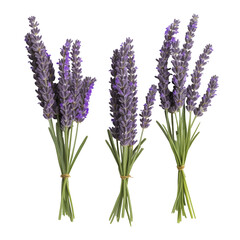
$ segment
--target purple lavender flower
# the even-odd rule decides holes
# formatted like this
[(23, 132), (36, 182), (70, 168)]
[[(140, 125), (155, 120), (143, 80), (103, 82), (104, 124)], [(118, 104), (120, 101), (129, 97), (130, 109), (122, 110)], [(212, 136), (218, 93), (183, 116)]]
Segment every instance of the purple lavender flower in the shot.
[(78, 122), (83, 122), (84, 120), (87, 116), (89, 110), (89, 106), (88, 108), (90, 98), (94, 84), (96, 80), (95, 78), (87, 77), (83, 80), (80, 92), (79, 104), (79, 108), (76, 109), (76, 114), (75, 121)]
[(183, 106), (185, 102), (186, 93), (186, 89), (184, 85), (186, 81), (186, 68), (183, 61), (181, 59), (182, 55), (180, 50), (179, 47), (179, 40), (175, 40), (177, 41), (172, 42), (172, 56), (173, 60), (171, 61), (173, 66), (172, 70), (174, 74), (172, 80), (173, 84), (174, 84), (172, 96), (173, 100), (170, 109), (169, 107), (169, 112), (173, 113)]
[(72, 77), (71, 82), (72, 102), (72, 107), (73, 119), (77, 121), (80, 120), (76, 118), (76, 116), (80, 110), (81, 95), (82, 79), (81, 59), (79, 56), (80, 52), (80, 42), (81, 41), (77, 40), (73, 43), (71, 54), (72, 66)]
[(165, 35), (165, 39), (162, 47), (160, 51), (160, 57), (161, 58), (157, 59), (158, 63), (157, 69), (159, 74), (155, 77), (159, 79), (158, 89), (160, 94), (161, 105), (160, 106), (164, 109), (169, 109), (171, 105), (171, 101), (170, 92), (168, 88), (169, 82), (169, 77), (170, 75), (168, 67), (168, 60), (170, 56), (171, 51), (170, 53), (172, 42), (176, 40), (173, 36), (177, 33), (178, 33), (179, 20), (174, 20), (174, 21), (166, 30)]
[[(193, 45), (193, 40), (197, 26), (198, 20), (198, 16), (194, 14), (192, 17), (188, 26), (188, 30), (185, 36), (185, 43), (182, 49), (179, 48), (179, 40), (175, 40), (175, 38), (171, 36), (169, 37), (165, 37), (164, 45), (160, 51), (161, 53), (161, 57), (158, 61), (158, 67), (157, 67), (159, 74), (157, 77), (159, 80), (159, 84), (158, 84), (162, 108), (168, 110), (168, 112), (173, 113), (179, 110), (185, 103), (185, 99), (187, 98), (187, 107), (186, 107), (188, 111), (194, 111), (196, 103), (195, 103), (199, 96), (197, 91), (200, 85), (201, 76), (202, 76), (203, 67), (206, 63), (212, 51), (212, 45), (207, 45), (204, 50), (203, 54), (200, 55), (199, 59), (196, 63), (195, 70), (191, 76), (192, 84), (187, 87), (184, 86), (186, 81), (188, 69), (188, 63), (191, 58), (191, 49)], [(173, 77), (172, 75), (173, 90), (171, 93), (168, 88), (170, 74), (167, 67), (167, 63), (170, 55), (171, 55), (173, 60), (171, 61), (173, 68), (172, 66)], [(169, 34), (171, 30), (171, 24), (166, 30), (165, 34)], [(179, 22), (177, 22), (176, 27), (175, 31), (177, 31), (178, 26)], [(166, 51), (166, 46), (168, 47), (168, 51)], [(171, 42), (166, 42), (167, 39)]]
[(136, 128), (137, 106), (138, 99), (137, 98), (137, 84), (136, 77), (137, 79), (136, 71), (133, 47), (131, 38), (127, 38), (125, 42), (121, 46), (120, 50), (115, 50), (112, 58), (112, 68), (110, 71), (112, 76), (110, 81), (111, 85), (110, 93), (111, 95), (110, 104), (110, 108), (113, 126), (110, 130), (113, 137), (120, 141), (122, 145), (134, 145), (136, 142), (135, 137), (137, 132)]
[(194, 109), (194, 114), (197, 116), (202, 116), (204, 111), (206, 113), (208, 106), (210, 106), (211, 100), (216, 94), (216, 90), (218, 87), (218, 78), (215, 74), (215, 76), (211, 77), (206, 93), (204, 94), (200, 103), (198, 107)]
[(140, 126), (143, 128), (145, 128), (149, 127), (151, 121), (150, 116), (151, 118), (151, 110), (152, 110), (155, 99), (155, 97), (157, 90), (157, 86), (153, 85), (150, 88), (148, 93), (146, 97), (146, 103), (144, 105), (144, 109), (142, 111), (140, 115), (141, 117), (140, 122), (141, 122)]
[(127, 44), (129, 44), (128, 61), (127, 70), (128, 68), (128, 80), (130, 87), (132, 96), (132, 100), (131, 119), (132, 124), (131, 133), (131, 140), (130, 145), (134, 145), (137, 141), (136, 142), (135, 137), (137, 133), (137, 128), (136, 130), (137, 124), (136, 125), (137, 119), (137, 104), (138, 100), (137, 95), (137, 76), (136, 72), (137, 68), (135, 65), (134, 53), (132, 44), (133, 40), (129, 38), (127, 38), (126, 41)]
[(115, 87), (118, 92), (119, 102), (120, 102), (119, 111), (120, 116), (118, 120), (119, 122), (119, 134), (120, 132), (119, 138), (121, 145), (125, 146), (129, 145), (132, 141), (132, 127), (133, 125), (131, 120), (132, 116), (132, 108), (135, 106), (132, 106), (132, 99), (133, 101), (131, 87), (128, 80), (128, 57), (130, 49), (129, 43), (125, 42), (121, 45), (121, 47), (119, 51), (119, 60), (116, 67), (117, 72), (116, 81)]
[(112, 76), (110, 79), (111, 88), (110, 90), (110, 94), (111, 96), (109, 104), (110, 104), (110, 114), (112, 118), (113, 127), (111, 128), (110, 129), (112, 135), (115, 139), (120, 140), (119, 117), (120, 118), (119, 110), (120, 104), (118, 94), (118, 92), (115, 86), (116, 86), (117, 66), (117, 64), (120, 58), (119, 52), (117, 49), (113, 51), (113, 57), (111, 58), (112, 62), (111, 66), (112, 68), (110, 71)]
[(49, 55), (48, 55), (44, 44), (41, 40), (42, 37), (39, 34), (40, 30), (38, 28), (38, 24), (35, 17), (30, 17), (29, 20), (31, 29), (31, 33), (29, 33), (25, 36), (25, 40), (27, 44), (27, 48), (29, 55), (28, 55), (30, 60), (31, 68), (34, 74), (35, 83), (38, 88), (36, 91), (38, 95), (38, 99), (40, 100), (40, 104), (43, 108), (43, 115), (46, 119), (50, 119), (56, 116), (56, 102), (54, 90), (55, 86), (53, 82), (55, 79), (53, 65)]
[(72, 41), (72, 40), (67, 39), (65, 44), (62, 48), (60, 53), (62, 57), (63, 58), (58, 61), (59, 67), (59, 75), (58, 92), (59, 98), (60, 110), (61, 126), (64, 130), (65, 127), (70, 127), (73, 121), (73, 114), (72, 107), (73, 97), (71, 91), (71, 82), (70, 67), (70, 63), (69, 65), (70, 58), (69, 54)]
[(199, 60), (196, 63), (195, 69), (194, 70), (192, 75), (191, 73), (191, 78), (192, 84), (187, 87), (187, 104), (186, 109), (189, 111), (193, 111), (196, 107), (196, 102), (200, 95), (199, 94), (197, 90), (199, 90), (202, 73), (204, 69), (204, 65), (206, 65), (208, 58), (209, 60), (209, 55), (212, 53), (213, 49), (212, 50), (212, 45), (208, 44), (204, 49), (203, 53), (199, 56)]
[(194, 34), (197, 28), (198, 19), (198, 15), (195, 15), (195, 13), (192, 17), (188, 26), (188, 31), (186, 32), (185, 39), (185, 43), (181, 51), (181, 59), (183, 62), (183, 64), (187, 75), (188, 67), (188, 63), (191, 59), (191, 49), (193, 45), (193, 37), (196, 35)]

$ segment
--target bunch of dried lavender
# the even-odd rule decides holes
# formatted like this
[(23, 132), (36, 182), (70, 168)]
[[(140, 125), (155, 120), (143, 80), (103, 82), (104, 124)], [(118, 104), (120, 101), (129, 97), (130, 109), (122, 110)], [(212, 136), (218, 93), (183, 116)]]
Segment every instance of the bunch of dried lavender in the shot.
[(116, 161), (121, 179), (121, 185), (120, 192), (117, 199), (109, 219), (112, 224), (115, 217), (120, 221), (120, 214), (123, 218), (126, 211), (130, 225), (133, 220), (132, 210), (130, 196), (128, 188), (128, 180), (130, 176), (130, 172), (135, 162), (143, 150), (142, 145), (146, 139), (143, 139), (143, 130), (148, 127), (150, 122), (151, 112), (154, 103), (157, 90), (157, 86), (153, 85), (150, 88), (146, 98), (146, 102), (143, 109), (140, 114), (141, 118), (141, 124), (140, 125), (142, 129), (140, 139), (140, 140), (135, 148), (134, 145), (137, 141), (135, 139), (137, 132), (136, 128), (137, 114), (137, 104), (138, 100), (137, 95), (137, 79), (134, 55), (132, 40), (128, 37), (125, 42), (121, 46), (119, 50), (118, 49), (114, 50), (112, 60), (111, 70), (110, 71), (112, 76), (110, 81), (111, 85), (110, 94), (111, 95), (110, 102), (110, 108), (113, 126), (108, 131), (109, 141), (105, 140), (112, 153), (114, 158)]
[[(216, 76), (211, 77), (206, 93), (204, 94), (198, 107), (196, 107), (196, 102), (199, 97), (198, 90), (201, 81), (202, 73), (209, 57), (213, 50), (210, 44), (205, 47), (197, 62), (191, 78), (192, 83), (188, 85), (187, 89), (184, 85), (188, 74), (188, 63), (191, 58), (191, 49), (193, 45), (193, 39), (197, 27), (198, 19), (198, 15), (193, 15), (188, 26), (188, 30), (185, 36), (185, 43), (182, 48), (179, 48), (179, 41), (174, 36), (178, 31), (179, 21), (175, 20), (166, 30), (164, 43), (160, 51), (160, 55), (157, 68), (159, 75), (155, 77), (159, 79), (158, 88), (160, 94), (161, 106), (164, 109), (166, 121), (166, 126), (157, 122), (162, 131), (168, 140), (176, 160), (178, 171), (178, 186), (177, 195), (172, 212), (178, 211), (177, 221), (180, 222), (183, 216), (187, 217), (183, 206), (187, 205), (192, 219), (195, 215), (185, 177), (184, 168), (188, 151), (194, 141), (199, 134), (198, 130), (199, 124), (192, 134), (192, 129), (196, 118), (203, 115), (203, 112), (207, 111), (208, 106), (210, 106), (211, 100), (215, 95), (218, 84), (218, 77)], [(170, 75), (172, 76), (173, 90), (172, 92), (168, 89)], [(168, 68), (168, 64), (170, 56), (172, 57), (172, 68)], [(186, 114), (186, 108), (189, 114), (188, 121)], [(192, 120), (192, 112), (194, 112), (195, 116)]]
[[(43, 109), (43, 115), (49, 122), (49, 131), (55, 146), (62, 177), (61, 196), (61, 200), (59, 214), (59, 220), (61, 219), (61, 215), (68, 215), (72, 222), (74, 218), (74, 211), (71, 197), (69, 189), (69, 179), (71, 170), (75, 162), (87, 139), (87, 135), (75, 153), (75, 149), (79, 125), (87, 117), (89, 100), (95, 82), (95, 78), (87, 77), (82, 79), (81, 70), (80, 45), (80, 41), (76, 40), (73, 44), (71, 49), (72, 40), (67, 40), (60, 52), (61, 56), (58, 63), (59, 67), (59, 83), (54, 83), (55, 78), (54, 73), (55, 73), (52, 62), (40, 35), (39, 34), (38, 21), (37, 23), (35, 17), (30, 17), (29, 19), (31, 30), (25, 37), (25, 39), (27, 46), (28, 56), (30, 60), (31, 68), (34, 74), (35, 83), (37, 87), (37, 96)], [(76, 124), (76, 130), (73, 145), (72, 145), (74, 121)], [(53, 120), (51, 119), (56, 119), (56, 126), (54, 129)], [(70, 67), (70, 61), (71, 63), (71, 70)]]

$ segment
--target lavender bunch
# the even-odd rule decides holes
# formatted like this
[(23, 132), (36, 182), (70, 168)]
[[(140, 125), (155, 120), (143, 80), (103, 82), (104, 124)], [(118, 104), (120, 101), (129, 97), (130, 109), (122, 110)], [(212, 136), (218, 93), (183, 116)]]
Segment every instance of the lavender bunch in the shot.
[(151, 112), (155, 99), (157, 88), (154, 84), (151, 86), (147, 95), (143, 110), (141, 111), (140, 118), (140, 125), (142, 129), (140, 139), (137, 146), (133, 147), (136, 142), (135, 138), (137, 133), (137, 104), (138, 100), (137, 95), (137, 79), (135, 61), (132, 40), (127, 38), (120, 48), (113, 51), (113, 54), (111, 68), (111, 77), (110, 82), (111, 86), (110, 93), (111, 96), (110, 101), (110, 114), (112, 118), (113, 127), (108, 130), (109, 141), (105, 140), (117, 164), (121, 180), (121, 185), (120, 192), (114, 206), (109, 219), (112, 224), (115, 217), (119, 221), (121, 215), (123, 219), (126, 211), (130, 225), (133, 220), (132, 208), (128, 186), (128, 179), (131, 177), (130, 172), (133, 165), (143, 150), (142, 145), (146, 139), (143, 139), (143, 133), (144, 129), (149, 127)]
[[(34, 75), (35, 83), (37, 87), (37, 96), (43, 109), (43, 115), (49, 122), (49, 131), (55, 146), (60, 169), (62, 181), (61, 192), (61, 200), (59, 214), (59, 221), (62, 215), (68, 215), (73, 222), (74, 217), (74, 211), (71, 196), (69, 189), (69, 179), (71, 170), (87, 139), (87, 135), (75, 152), (79, 125), (87, 116), (89, 108), (89, 102), (92, 90), (95, 82), (95, 78), (86, 77), (82, 80), (81, 58), (79, 57), (80, 51), (80, 41), (76, 40), (73, 44), (71, 39), (67, 39), (60, 52), (61, 56), (58, 62), (59, 68), (58, 75), (59, 73), (58, 83), (54, 83), (55, 77), (55, 71), (52, 62), (40, 35), (39, 25), (35, 17), (29, 17), (31, 31), (25, 37), (30, 65)], [(76, 128), (75, 137), (73, 134), (74, 122), (76, 122)], [(53, 125), (53, 119), (56, 119), (56, 126)]]
[[(191, 218), (195, 217), (195, 214), (187, 185), (184, 171), (188, 150), (196, 138), (199, 134), (198, 130), (199, 124), (193, 132), (192, 129), (196, 118), (202, 116), (210, 105), (212, 99), (216, 94), (216, 90), (218, 87), (218, 77), (216, 76), (211, 77), (207, 90), (198, 106), (196, 102), (200, 96), (198, 92), (201, 82), (202, 73), (209, 57), (213, 50), (210, 44), (206, 46), (196, 63), (195, 69), (191, 75), (191, 83), (187, 87), (185, 86), (188, 75), (188, 70), (189, 62), (191, 59), (191, 49), (193, 45), (193, 39), (197, 28), (198, 16), (194, 14), (191, 19), (185, 37), (185, 42), (182, 48), (180, 48), (180, 42), (174, 36), (178, 31), (179, 21), (175, 20), (167, 29), (165, 33), (165, 39), (162, 47), (160, 51), (160, 56), (157, 67), (158, 73), (156, 77), (159, 81), (158, 85), (158, 89), (160, 96), (161, 106), (164, 110), (166, 122), (166, 126), (156, 121), (169, 142), (170, 146), (172, 150), (177, 164), (178, 174), (178, 185), (177, 196), (172, 210), (173, 214), (176, 210), (178, 214), (177, 220), (179, 223), (186, 214), (184, 206), (187, 204)], [(167, 86), (170, 84), (170, 76), (173, 87), (172, 93)], [(168, 63), (169, 59), (171, 59), (172, 68), (169, 68)], [(193, 112), (195, 116), (192, 120), (192, 112)]]

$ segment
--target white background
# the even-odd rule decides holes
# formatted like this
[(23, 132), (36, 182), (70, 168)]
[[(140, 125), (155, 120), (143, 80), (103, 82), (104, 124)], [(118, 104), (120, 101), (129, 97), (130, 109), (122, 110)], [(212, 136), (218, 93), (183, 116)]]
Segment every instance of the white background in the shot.
[[(107, 240), (158, 239), (197, 239), (239, 239), (240, 210), (239, 137), (239, 91), (240, 87), (239, 72), (239, 8), (236, 1), (231, 0), (171, 1), (129, 1), (89, 1), (49, 1), (12, 1), (1, 1), (0, 12), (0, 27), (1, 33), (0, 44), (1, 88), (0, 86), (1, 122), (0, 139), (1, 143), (0, 176), (0, 239), (59, 239), (103, 239)], [(145, 133), (147, 140), (144, 151), (134, 166), (131, 174), (134, 178), (128, 180), (134, 214), (133, 226), (131, 228), (126, 218), (109, 225), (108, 218), (120, 188), (120, 180), (116, 164), (104, 141), (107, 137), (106, 132), (111, 123), (109, 113), (109, 98), (110, 58), (114, 49), (119, 47), (126, 37), (133, 37), (138, 77), (139, 111), (142, 107), (149, 86), (157, 81), (154, 77), (157, 73), (155, 59), (159, 57), (159, 50), (162, 45), (165, 29), (175, 18), (181, 20), (179, 37), (182, 43), (190, 19), (193, 13), (200, 15), (190, 67), (190, 74), (199, 55), (206, 44), (211, 43), (214, 49), (204, 73), (200, 93), (204, 93), (211, 75), (219, 75), (219, 88), (210, 108), (199, 120), (201, 133), (192, 146), (188, 156), (185, 171), (189, 188), (197, 218), (193, 220), (189, 217), (177, 225), (177, 214), (170, 214), (176, 195), (177, 173), (176, 164), (167, 141), (156, 124), (155, 120), (164, 121), (163, 112), (159, 106), (159, 95), (155, 105), (151, 127)], [(39, 23), (44, 42), (57, 69), (60, 48), (67, 38), (80, 39), (82, 43), (81, 51), (83, 76), (95, 76), (97, 80), (90, 103), (90, 113), (78, 132), (81, 140), (86, 134), (90, 137), (71, 173), (70, 186), (76, 218), (72, 224), (67, 217), (57, 220), (60, 201), (60, 172), (53, 144), (48, 131), (48, 123), (42, 116), (42, 110), (37, 103), (34, 81), (29, 67), (24, 37), (29, 30), (27, 17), (35, 15)]]

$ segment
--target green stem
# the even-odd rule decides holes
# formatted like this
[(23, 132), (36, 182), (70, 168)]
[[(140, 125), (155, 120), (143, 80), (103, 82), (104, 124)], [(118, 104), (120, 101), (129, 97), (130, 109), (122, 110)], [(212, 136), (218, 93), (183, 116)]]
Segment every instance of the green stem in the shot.
[(52, 119), (49, 119), (49, 123), (50, 127), (54, 134), (54, 136), (56, 136), (53, 124)]
[(72, 213), (71, 216), (71, 218), (70, 218), (72, 222), (74, 218), (75, 218), (73, 206), (72, 200), (69, 187), (69, 182), (67, 179), (67, 186), (66, 184), (67, 188), (68, 194), (71, 205), (71, 209), (70, 207)]
[(172, 134), (172, 139), (174, 143), (174, 124), (173, 113), (171, 113), (171, 120)]
[[(187, 132), (186, 143), (186, 155), (187, 157), (187, 154), (189, 147), (191, 136), (191, 126), (192, 128), (191, 124), (191, 120), (192, 112), (190, 112), (189, 115), (189, 120)], [(186, 158), (185, 159), (184, 163), (185, 165)]]
[[(128, 146), (123, 146), (123, 158), (122, 163), (123, 175), (126, 176), (127, 170), (128, 154)], [(125, 211), (126, 195), (126, 182), (125, 180), (121, 180), (123, 181), (123, 199), (122, 214), (122, 219), (124, 216)]]
[(142, 129), (139, 142), (137, 148), (137, 149), (134, 154), (130, 165), (132, 165), (134, 162), (139, 151), (141, 144), (143, 136), (144, 130), (144, 128), (142, 128)]
[[(127, 186), (127, 193), (129, 205), (130, 211), (130, 220), (133, 221), (132, 207), (131, 204), (130, 196), (129, 191)], [(131, 225), (131, 222), (130, 223)]]
[(71, 155), (70, 159), (70, 163), (71, 163), (73, 158), (76, 144), (78, 132), (79, 122), (77, 122), (77, 125), (75, 135), (74, 143)]
[(191, 127), (192, 127), (197, 117), (196, 114), (191, 125)]
[(65, 144), (65, 156), (66, 168), (67, 170), (69, 165), (68, 156), (68, 129), (66, 126), (64, 130)]
[(176, 112), (174, 114), (177, 127), (177, 131), (179, 127), (179, 126)]
[[(73, 122), (70, 129), (70, 139), (68, 149), (68, 156), (70, 157), (71, 146), (72, 140), (73, 124)], [(69, 157), (69, 159), (70, 159), (70, 158)], [(69, 160), (69, 162), (70, 162), (70, 161)]]
[(170, 125), (170, 123), (168, 115), (168, 110), (167, 109), (163, 112), (165, 112), (165, 116), (168, 130), (170, 136), (172, 137), (172, 133)]
[(117, 152), (120, 159), (119, 145), (119, 143), (117, 139), (116, 138), (116, 142)]

